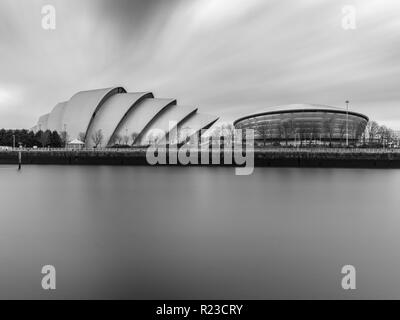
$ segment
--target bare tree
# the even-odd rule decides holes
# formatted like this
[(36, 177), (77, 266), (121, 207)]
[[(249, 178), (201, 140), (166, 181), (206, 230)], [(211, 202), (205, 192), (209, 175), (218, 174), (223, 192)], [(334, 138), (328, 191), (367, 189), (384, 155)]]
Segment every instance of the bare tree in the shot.
[(224, 141), (229, 144), (231, 144), (234, 138), (234, 128), (232, 124), (226, 123), (221, 126), (221, 133), (224, 138)]
[(377, 137), (379, 140), (379, 142), (382, 146), (384, 143), (386, 127), (384, 126), (379, 126), (377, 132)]
[(40, 138), (40, 142), (42, 145), (42, 147), (44, 147), (48, 145), (50, 141), (50, 136), (51, 132), (48, 130), (45, 131), (41, 131)]
[(396, 144), (398, 146), (400, 142), (400, 135), (398, 131), (396, 131), (392, 130), (392, 142)]
[(355, 124), (354, 133), (354, 139), (357, 140), (357, 141), (362, 139), (363, 133), (364, 132), (363, 127), (361, 124)]
[(343, 143), (345, 135), (346, 135), (346, 123), (344, 122), (342, 123), (341, 124), (339, 128), (339, 134), (341, 142)]
[(388, 140), (390, 143), (394, 143), (396, 140), (396, 134), (394, 130), (389, 128), (388, 131)]
[(289, 138), (290, 138), (294, 139), (295, 131), (295, 125), (292, 117), (292, 115), (290, 119), (285, 122), (287, 122), (288, 130), (288, 134)]
[(283, 121), (280, 125), (280, 129), (281, 137), (283, 137), (285, 141), (286, 147), (288, 144), (288, 140), (289, 138), (291, 125), (290, 125), (289, 121)]
[(150, 132), (147, 136), (148, 143), (151, 145), (152, 145), (156, 144), (154, 142), (155, 138), (153, 132)]
[(132, 141), (132, 145), (134, 145), (136, 141), (135, 141), (139, 135), (137, 132), (132, 132), (130, 136)]
[(377, 122), (373, 121), (369, 121), (367, 124), (366, 128), (368, 133), (368, 138), (369, 142), (373, 141), (377, 139), (378, 139), (379, 124)]
[(329, 146), (333, 145), (332, 144), (332, 140), (334, 135), (334, 118), (333, 116), (329, 118), (325, 120), (324, 119), (323, 125), (324, 131), (328, 136), (329, 142)]
[(349, 143), (354, 142), (356, 142), (357, 136), (357, 124), (352, 121), (348, 123), (348, 137)]
[(179, 130), (178, 131), (178, 139), (177, 143), (184, 143), (188, 141), (190, 137), (193, 133), (193, 131), (190, 127), (186, 126), (184, 127), (183, 127)]
[(365, 127), (363, 131), (361, 133), (361, 139), (363, 143), (364, 147), (366, 144), (367, 136), (368, 132), (367, 134), (367, 128)]
[(256, 128), (256, 131), (258, 135), (262, 138), (264, 147), (266, 146), (266, 142), (270, 136), (271, 131), (271, 127), (269, 122), (264, 122), (264, 123)]
[(123, 138), (120, 134), (116, 134), (116, 142), (119, 146), (120, 145), (123, 143)]
[(306, 127), (301, 126), (298, 131), (300, 139), (300, 145), (302, 148), (303, 144), (303, 142), (304, 140), (306, 145), (307, 143), (307, 137), (308, 139), (307, 135), (308, 131)]
[(113, 145), (120, 145), (122, 141), (122, 139), (121, 135), (117, 134), (114, 134), (111, 139), (110, 144)]
[(97, 148), (100, 144), (100, 147), (102, 142), (104, 138), (104, 137), (103, 133), (101, 129), (98, 130), (92, 134), (91, 138), (94, 144), (95, 148)]
[(162, 134), (158, 132), (150, 132), (147, 137), (147, 139), (150, 145), (155, 145), (159, 142), (162, 137)]
[(211, 136), (215, 138), (219, 138), (220, 137), (222, 133), (221, 133), (222, 131), (221, 126), (217, 125), (213, 127), (210, 133)]
[(313, 140), (315, 141), (318, 140), (320, 132), (319, 128), (315, 125), (313, 125), (311, 129), (311, 135), (309, 144), (311, 145)]
[[(375, 121), (369, 121), (366, 126), (364, 132), (364, 139), (368, 138), (368, 142), (369, 144), (374, 143), (374, 142), (383, 146), (384, 146), (395, 143), (396, 141), (396, 136), (395, 132), (391, 129), (383, 125), (381, 126)], [(357, 131), (356, 135), (361, 135), (361, 132)], [(365, 145), (365, 140), (364, 143)]]
[(83, 142), (85, 142), (86, 138), (86, 134), (84, 132), (80, 132), (78, 135), (78, 139)]
[(220, 125), (215, 125), (211, 130), (210, 128), (210, 133), (209, 137), (211, 140), (211, 144), (216, 145), (214, 144), (219, 144), (222, 133), (222, 129)]
[(130, 137), (128, 135), (124, 135), (122, 139), (124, 145), (128, 145), (129, 143)]
[(69, 137), (68, 136), (67, 132), (66, 131), (62, 131), (60, 134), (60, 138), (63, 146), (66, 147), (68, 142)]
[(384, 146), (386, 146), (393, 142), (394, 134), (393, 130), (390, 129), (383, 125), (379, 127), (378, 134), (380, 141), (380, 143)]

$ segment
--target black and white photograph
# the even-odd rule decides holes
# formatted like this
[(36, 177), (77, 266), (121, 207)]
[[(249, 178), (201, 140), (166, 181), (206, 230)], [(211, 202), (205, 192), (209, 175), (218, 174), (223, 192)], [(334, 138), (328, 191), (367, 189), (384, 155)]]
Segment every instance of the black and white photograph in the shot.
[(0, 300), (115, 300), (154, 301), (147, 311), (151, 319), (211, 318), (222, 315), (227, 319), (239, 318), (251, 309), (250, 301), (287, 300), (400, 300), (400, 0), (0, 0)]

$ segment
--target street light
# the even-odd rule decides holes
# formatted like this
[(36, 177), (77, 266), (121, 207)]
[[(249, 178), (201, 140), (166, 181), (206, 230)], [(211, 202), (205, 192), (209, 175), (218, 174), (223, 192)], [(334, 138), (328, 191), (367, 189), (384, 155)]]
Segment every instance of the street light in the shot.
[(64, 131), (63, 135), (64, 143), (64, 148), (67, 148), (67, 143), (68, 143), (67, 139), (68, 141), (67, 135), (68, 137), (67, 132), (67, 125), (68, 124), (64, 123)]
[(346, 105), (346, 144), (347, 148), (349, 146), (348, 131), (348, 109), (349, 101), (347, 100), (345, 101)]

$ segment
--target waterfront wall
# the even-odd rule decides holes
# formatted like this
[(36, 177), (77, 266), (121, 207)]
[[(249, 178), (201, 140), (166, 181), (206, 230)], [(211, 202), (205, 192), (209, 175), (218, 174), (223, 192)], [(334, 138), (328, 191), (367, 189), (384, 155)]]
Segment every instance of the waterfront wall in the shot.
[(376, 168), (400, 168), (400, 151), (376, 149), (377, 150), (349, 149), (304, 150), (301, 149), (293, 151), (271, 150), (255, 151), (255, 166), (267, 166), (310, 167), (353, 167)]
[[(269, 149), (256, 149), (254, 152), (254, 166), (275, 167), (354, 167), (377, 168), (400, 168), (400, 150), (388, 149), (347, 149), (343, 148), (327, 149), (306, 149), (273, 148)], [(18, 164), (18, 155), (21, 151), (22, 165), (48, 165), (52, 164), (57, 165), (147, 165), (145, 149), (129, 150), (70, 150), (55, 149), (51, 150), (44, 150), (0, 151), (0, 164)], [(224, 165), (224, 155), (222, 151), (220, 152), (220, 165)], [(211, 162), (211, 151), (209, 157)]]

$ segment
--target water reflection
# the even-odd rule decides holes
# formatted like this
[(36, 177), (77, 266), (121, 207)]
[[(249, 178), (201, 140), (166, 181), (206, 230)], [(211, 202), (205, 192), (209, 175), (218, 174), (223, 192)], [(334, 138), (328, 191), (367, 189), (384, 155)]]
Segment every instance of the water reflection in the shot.
[[(276, 168), (257, 168), (252, 176), (235, 176), (233, 168), (104, 167), (26, 166), (20, 174), (15, 170), (0, 170), (1, 213), (0, 218), (0, 298), (169, 298), (233, 298), (237, 299), (298, 298), (400, 298), (400, 258), (397, 247), (400, 237), (399, 198), (396, 191), (400, 181), (400, 170)], [(352, 263), (357, 269), (357, 290), (349, 293), (340, 288), (341, 266)], [(52, 263), (57, 269), (57, 291), (45, 293), (41, 288), (41, 266)]]

